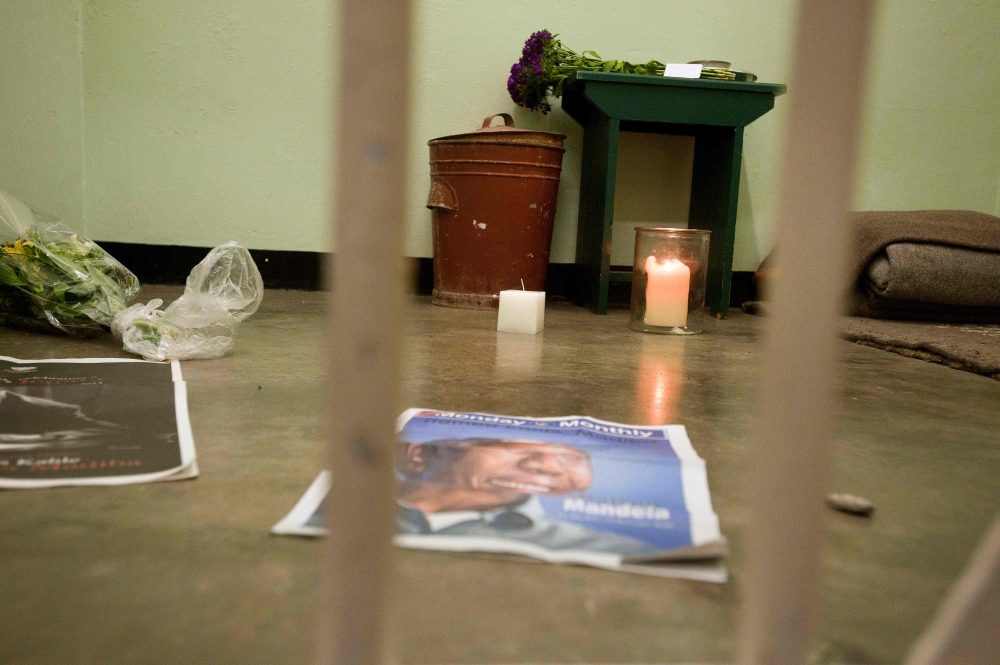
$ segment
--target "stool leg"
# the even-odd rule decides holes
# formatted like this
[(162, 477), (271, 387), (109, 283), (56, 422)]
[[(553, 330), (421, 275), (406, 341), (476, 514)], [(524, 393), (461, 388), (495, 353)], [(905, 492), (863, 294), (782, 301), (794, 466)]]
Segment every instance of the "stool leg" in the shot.
[(689, 218), (689, 228), (712, 230), (706, 290), (706, 301), (714, 315), (722, 319), (728, 315), (743, 139), (743, 127), (713, 127), (700, 130), (696, 136)]
[(601, 115), (586, 125), (584, 135), (576, 256), (578, 275), (577, 302), (588, 305), (596, 314), (607, 314), (613, 213), (618, 149), (619, 120)]

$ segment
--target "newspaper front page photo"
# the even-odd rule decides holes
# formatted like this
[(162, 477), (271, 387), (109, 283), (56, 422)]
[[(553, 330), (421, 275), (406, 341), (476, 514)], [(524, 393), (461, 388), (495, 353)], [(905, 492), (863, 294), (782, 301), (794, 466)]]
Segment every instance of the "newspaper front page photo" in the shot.
[[(683, 425), (651, 427), (623, 425), (585, 417), (537, 418), (412, 409), (399, 417), (395, 467), (398, 482), (396, 543), (403, 547), (443, 551), (505, 553), (553, 563), (578, 564), (620, 571), (719, 582), (727, 581), (727, 571), (719, 562), (727, 550), (711, 502), (705, 464), (692, 447)], [(290, 513), (271, 530), (277, 534), (324, 536), (323, 507), (332, 478), (322, 471)]]

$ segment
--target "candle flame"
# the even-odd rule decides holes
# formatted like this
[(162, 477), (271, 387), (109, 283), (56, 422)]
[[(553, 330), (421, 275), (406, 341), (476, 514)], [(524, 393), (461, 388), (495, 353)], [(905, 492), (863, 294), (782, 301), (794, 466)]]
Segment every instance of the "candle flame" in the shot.
[(682, 266), (686, 266), (683, 262), (676, 258), (665, 259), (662, 263), (657, 261), (656, 257), (652, 256), (649, 256), (646, 261), (645, 266), (646, 271), (649, 272), (669, 270), (675, 270)]

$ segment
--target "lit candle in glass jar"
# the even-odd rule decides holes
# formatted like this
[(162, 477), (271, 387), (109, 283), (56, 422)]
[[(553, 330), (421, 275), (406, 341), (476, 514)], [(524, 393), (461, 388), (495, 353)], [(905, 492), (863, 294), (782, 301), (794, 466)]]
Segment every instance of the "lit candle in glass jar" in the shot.
[(645, 314), (643, 320), (645, 324), (655, 326), (685, 328), (687, 321), (688, 306), (691, 270), (684, 263), (675, 258), (659, 264), (653, 256), (649, 256), (644, 264), (647, 275)]

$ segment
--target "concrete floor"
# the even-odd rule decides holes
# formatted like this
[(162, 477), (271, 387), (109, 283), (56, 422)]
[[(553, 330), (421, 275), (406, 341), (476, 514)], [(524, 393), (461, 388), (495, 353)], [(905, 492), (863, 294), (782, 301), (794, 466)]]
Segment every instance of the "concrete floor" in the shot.
[[(320, 414), (323, 295), (318, 293), (269, 292), (260, 311), (243, 326), (234, 356), (183, 364), (202, 477), (192, 481), (114, 488), (83, 488), (0, 492), (0, 564), (4, 572), (0, 611), (0, 663), (306, 663), (314, 653), (318, 601), (317, 540), (269, 536), (268, 528), (289, 510), (316, 474), (321, 460)], [(643, 577), (596, 570), (399, 550), (389, 629), (392, 661), (403, 663), (578, 662), (731, 662), (745, 572), (747, 462), (753, 453), (748, 430), (760, 360), (760, 329), (766, 321), (741, 315), (709, 323), (706, 335), (684, 339), (643, 335), (627, 330), (624, 310), (601, 317), (567, 304), (550, 304), (542, 336), (497, 335), (492, 314), (432, 307), (426, 299), (414, 299), (407, 341), (406, 405), (542, 416), (580, 414), (630, 423), (683, 423), (707, 464), (714, 504), (731, 547), (732, 582), (722, 585)], [(867, 496), (879, 506), (872, 521), (828, 513), (821, 638), (833, 660), (897, 663), (923, 628), (1000, 505), (1000, 382), (844, 342), (844, 386), (834, 488)], [(0, 329), (0, 354), (24, 358), (124, 355), (109, 337), (85, 341)], [(152, 287), (140, 297), (174, 297), (180, 289)]]

